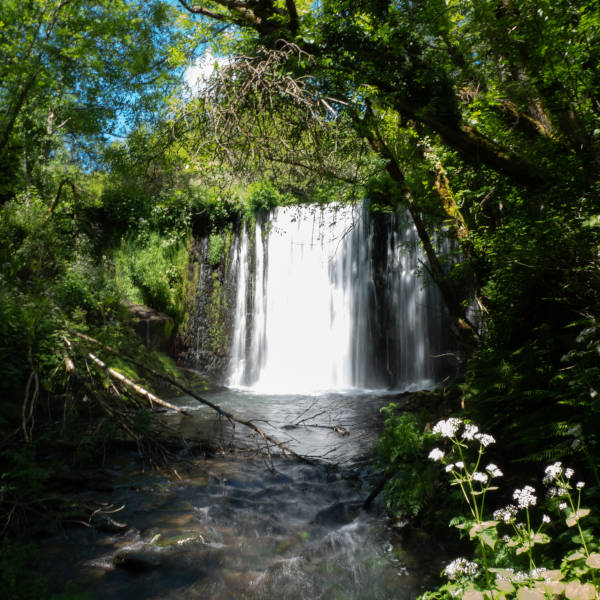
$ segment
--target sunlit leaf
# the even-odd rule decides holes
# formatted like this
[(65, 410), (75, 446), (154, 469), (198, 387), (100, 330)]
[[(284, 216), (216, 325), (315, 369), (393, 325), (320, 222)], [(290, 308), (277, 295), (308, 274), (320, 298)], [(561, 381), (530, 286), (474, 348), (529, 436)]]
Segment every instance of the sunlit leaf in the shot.
[(600, 569), (600, 553), (591, 553), (589, 557), (588, 557), (586, 561), (586, 565), (594, 569)]
[(565, 597), (570, 600), (594, 600), (595, 596), (595, 589), (593, 585), (588, 583), (583, 584), (577, 581), (568, 582), (565, 588)]

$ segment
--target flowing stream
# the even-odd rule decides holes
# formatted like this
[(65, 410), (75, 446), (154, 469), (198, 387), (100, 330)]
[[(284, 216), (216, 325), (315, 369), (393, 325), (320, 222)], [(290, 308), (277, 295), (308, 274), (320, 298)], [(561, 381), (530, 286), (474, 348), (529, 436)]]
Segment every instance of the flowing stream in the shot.
[[(112, 489), (74, 493), (71, 500), (106, 511), (123, 529), (111, 533), (110, 526), (91, 529), (84, 527), (66, 528), (42, 543), (43, 567), (58, 590), (70, 579), (99, 600), (269, 599), (328, 600), (412, 599), (429, 584), (435, 583), (440, 569), (440, 549), (431, 539), (393, 527), (379, 501), (366, 510), (360, 508), (376, 480), (371, 453), (378, 434), (379, 409), (391, 396), (348, 394), (270, 396), (225, 390), (204, 395), (242, 417), (252, 418), (300, 452), (318, 458), (314, 465), (259, 452), (260, 441), (239, 430), (234, 435), (228, 424), (189, 397), (176, 400), (192, 412), (191, 418), (169, 413), (162, 417), (191, 441), (210, 437), (224, 450), (211, 459), (186, 457), (172, 464), (169, 476), (141, 470), (133, 453), (105, 467)], [(229, 453), (235, 439), (236, 454)]]

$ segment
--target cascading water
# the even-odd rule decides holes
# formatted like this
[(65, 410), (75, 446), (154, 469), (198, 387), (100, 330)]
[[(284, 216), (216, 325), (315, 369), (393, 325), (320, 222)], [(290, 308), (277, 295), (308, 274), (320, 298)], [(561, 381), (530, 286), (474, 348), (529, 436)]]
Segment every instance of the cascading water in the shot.
[(237, 293), (233, 327), (233, 342), (227, 384), (232, 387), (250, 387), (256, 391), (278, 393), (303, 393), (329, 390), (420, 387), (431, 385), (439, 374), (432, 355), (443, 351), (441, 303), (433, 286), (425, 285), (418, 273), (422, 256), (414, 227), (401, 227), (397, 217), (387, 218), (383, 225), (372, 219), (368, 209), (349, 205), (278, 207), (265, 220), (257, 222), (254, 237), (244, 228), (234, 262), (237, 269)]

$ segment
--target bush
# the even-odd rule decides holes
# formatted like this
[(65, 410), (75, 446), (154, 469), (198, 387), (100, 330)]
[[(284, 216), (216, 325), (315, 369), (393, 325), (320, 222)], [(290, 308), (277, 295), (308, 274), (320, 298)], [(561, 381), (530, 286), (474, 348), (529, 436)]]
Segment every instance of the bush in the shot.
[(403, 517), (417, 517), (431, 497), (438, 476), (437, 471), (422, 455), (426, 437), (423, 433), (424, 423), (413, 414), (406, 412), (398, 413), (398, 406), (393, 403), (381, 409), (385, 417), (384, 428), (378, 446), (378, 454), (390, 477), (386, 485), (385, 492), (388, 511)]
[(114, 253), (116, 286), (126, 298), (133, 302), (146, 304), (179, 320), (182, 310), (185, 269), (187, 262), (186, 245), (179, 241), (165, 240), (157, 233), (151, 233), (147, 237), (143, 236), (123, 240), (120, 247)]

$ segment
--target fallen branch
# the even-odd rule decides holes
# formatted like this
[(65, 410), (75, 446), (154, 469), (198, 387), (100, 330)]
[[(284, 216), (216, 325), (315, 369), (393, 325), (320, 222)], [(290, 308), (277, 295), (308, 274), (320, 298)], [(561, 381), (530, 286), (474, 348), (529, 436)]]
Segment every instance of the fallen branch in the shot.
[(311, 427), (316, 428), (328, 429), (343, 436), (349, 435), (349, 431), (344, 427), (340, 424), (336, 425), (325, 425), (306, 423), (300, 422), (299, 424), (293, 423), (295, 424), (284, 425), (285, 429), (293, 429), (301, 427), (307, 428)]
[(135, 392), (149, 400), (151, 404), (155, 403), (188, 416), (191, 416), (186, 411), (158, 397), (110, 367), (92, 353), (88, 353), (88, 357), (95, 363), (108, 373), (112, 377), (129, 387), (133, 388)]
[[(224, 410), (219, 406), (199, 396), (193, 391), (182, 385), (173, 378), (157, 371), (139, 361), (123, 354), (117, 350), (87, 335), (71, 330), (71, 334), (81, 339), (98, 346), (108, 352), (117, 356), (146, 371), (152, 375), (167, 382), (198, 401), (214, 410), (220, 415), (228, 419), (232, 422), (240, 424), (250, 429), (256, 433), (265, 441), (275, 445), (282, 451), (284, 455), (287, 453), (304, 462), (313, 464), (314, 460), (308, 458), (295, 452), (285, 445), (267, 434), (250, 421), (243, 420)], [(185, 411), (158, 398), (152, 394), (155, 402), (162, 405), (169, 404), (169, 407), (183, 414), (188, 415)], [(117, 378), (121, 380), (127, 379), (119, 373)], [(94, 357), (94, 362), (98, 362), (104, 364), (97, 357)], [(118, 373), (112, 369), (110, 369), (114, 374)], [(126, 380), (132, 384), (131, 380)], [(143, 390), (148, 394), (147, 390)]]

